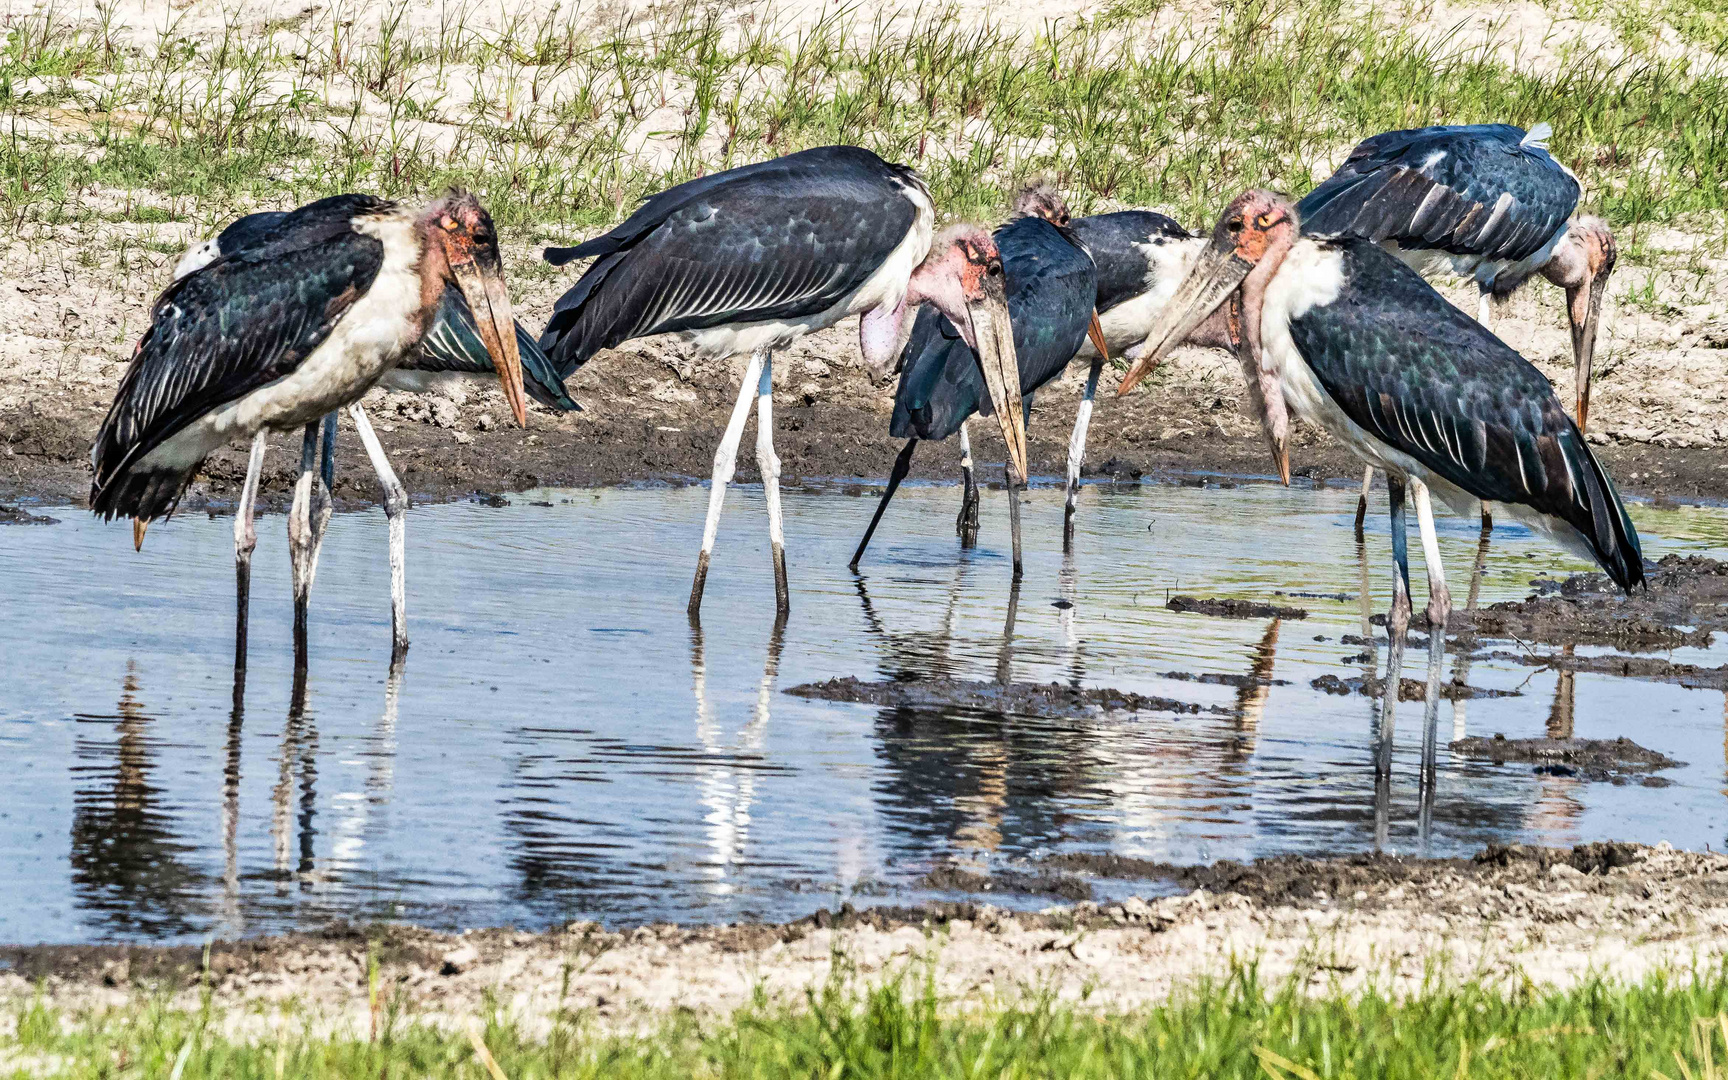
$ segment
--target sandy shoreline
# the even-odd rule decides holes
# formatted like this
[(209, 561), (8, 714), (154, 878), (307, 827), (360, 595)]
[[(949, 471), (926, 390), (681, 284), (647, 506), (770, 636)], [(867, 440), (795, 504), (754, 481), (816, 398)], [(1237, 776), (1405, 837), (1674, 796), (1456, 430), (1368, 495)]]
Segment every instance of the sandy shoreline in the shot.
[(581, 922), (543, 934), (493, 928), (448, 935), (406, 926), (379, 926), (211, 943), (206, 973), (201, 948), (108, 945), (0, 946), (0, 1001), (42, 993), (52, 1007), (75, 1011), (123, 1006), (140, 994), (166, 994), (169, 1004), (196, 1009), (204, 985), (239, 1036), (308, 1021), (330, 1032), (367, 1030), (369, 962), (405, 1016), (454, 1024), (483, 1010), (489, 995), (528, 1032), (544, 1032), (561, 1009), (584, 1012), (604, 1030), (638, 1031), (677, 1011), (717, 1017), (742, 1007), (757, 993), (792, 1002), (840, 972), (868, 985), (925, 964), (944, 998), (1004, 1002), (1032, 992), (1105, 1013), (1161, 1001), (1180, 988), (1252, 960), (1268, 986), (1298, 975), (1318, 990), (1374, 985), (1392, 992), (1412, 991), (1434, 976), (1564, 987), (1594, 975), (1629, 979), (1717, 963), (1728, 951), (1728, 855), (1624, 844), (1588, 844), (1571, 850), (1494, 846), (1466, 861), (1364, 855), (1329, 859), (1287, 858), (1164, 870), (1178, 895), (1016, 914), (978, 902), (905, 909), (822, 910), (793, 923), (689, 928), (664, 924), (607, 929)]

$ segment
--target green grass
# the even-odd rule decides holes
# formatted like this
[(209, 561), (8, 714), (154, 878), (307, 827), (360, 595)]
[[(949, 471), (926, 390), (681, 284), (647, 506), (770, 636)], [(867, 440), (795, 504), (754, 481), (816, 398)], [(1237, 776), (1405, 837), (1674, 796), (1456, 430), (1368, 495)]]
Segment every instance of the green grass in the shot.
[[(509, 1078), (588, 1077), (623, 1080), (640, 1077), (1258, 1077), (1282, 1080), (1346, 1077), (1625, 1077), (1714, 1078), (1728, 1070), (1728, 971), (1718, 969), (1625, 985), (1592, 980), (1565, 992), (1433, 983), (1414, 995), (1305, 993), (1297, 980), (1267, 990), (1246, 968), (1227, 980), (1194, 988), (1161, 1007), (1114, 1015), (1045, 999), (1024, 1005), (954, 1010), (912, 972), (872, 990), (837, 981), (794, 1006), (757, 1003), (726, 1019), (704, 1023), (685, 1015), (644, 1036), (597, 1035), (587, 1017), (565, 1014), (543, 1036), (530, 1038), (498, 1012), (471, 1027)], [(328, 1039), (310, 1034), (310, 1016), (289, 1011), (251, 1018), (259, 1036), (241, 1043), (221, 1035), (223, 1017), (211, 1008), (183, 1013), (149, 1001), (115, 1012), (73, 1017), (57, 1014), (39, 999), (15, 1005), (14, 1033), (0, 1038), (0, 1069), (78, 1077), (139, 1076), (267, 1078), (486, 1076), (469, 1031), (442, 1031), (382, 1006), (370, 1038)]]
[[(1588, 208), (1609, 217), (1635, 249), (1642, 226), (1728, 210), (1728, 68), (1643, 46), (1622, 58), (1574, 47), (1544, 74), (1447, 37), (1413, 38), (1396, 10), (1347, 13), (1337, 0), (1246, 0), (1226, 6), (1216, 28), (1153, 32), (1158, 0), (1117, 0), (1095, 18), (1027, 34), (930, 6), (906, 24), (841, 8), (799, 29), (694, 3), (590, 25), (562, 9), (488, 30), (470, 28), (454, 4), (435, 27), (415, 29), (402, 0), (362, 1), (273, 24), (268, 35), (228, 30), (195, 38), (171, 28), (148, 46), (120, 44), (110, 22), (74, 24), (52, 7), (8, 21), (0, 87), (0, 219), (21, 227), (85, 220), (95, 194), (142, 191), (159, 211), (206, 226), (251, 205), (289, 203), (352, 188), (408, 197), (460, 182), (479, 190), (502, 223), (521, 227), (591, 225), (614, 219), (645, 193), (698, 174), (826, 142), (855, 142), (922, 169), (945, 211), (988, 219), (1000, 215), (1004, 188), (1033, 173), (1054, 178), (1082, 211), (1113, 204), (1159, 206), (1201, 226), (1239, 189), (1258, 184), (1301, 193), (1342, 147), (1373, 131), (1434, 122), (1552, 122), (1554, 151), (1585, 180)], [(1648, 0), (1641, 6), (1610, 5), (1631, 46), (1661, 30), (1719, 43), (1723, 0)]]

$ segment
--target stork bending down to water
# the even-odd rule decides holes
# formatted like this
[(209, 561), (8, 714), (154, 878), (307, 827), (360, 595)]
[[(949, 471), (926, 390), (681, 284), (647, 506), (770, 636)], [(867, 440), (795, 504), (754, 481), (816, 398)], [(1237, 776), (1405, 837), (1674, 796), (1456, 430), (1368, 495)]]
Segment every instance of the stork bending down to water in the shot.
[(999, 255), (989, 235), (972, 226), (955, 227), (933, 241), (935, 213), (927, 188), (915, 172), (856, 147), (832, 145), (702, 177), (652, 196), (619, 227), (573, 248), (548, 248), (544, 256), (554, 265), (595, 258), (581, 278), (557, 303), (540, 342), (564, 378), (599, 351), (647, 335), (677, 332), (708, 356), (752, 355), (716, 457), (707, 517), (689, 603), (690, 616), (698, 617), (719, 518), (753, 394), (758, 402), (757, 456), (765, 487), (779, 612), (790, 610), (778, 485), (779, 462), (772, 445), (772, 351), (854, 314), (860, 315), (860, 342), (866, 362), (884, 372), (906, 342), (918, 305), (930, 303), (950, 319), (976, 353), (1015, 471), (1024, 477), (1026, 452), (1019, 383)]
[[(422, 340), (448, 285), (461, 290), (519, 423), (525, 418), (520, 361), (492, 221), (472, 194), (455, 191), (418, 212), (362, 194), (318, 200), (284, 216), (249, 244), (179, 279), (162, 294), (93, 446), (92, 510), (102, 518), (133, 517), (135, 545), (141, 545), (149, 521), (168, 515), (208, 454), (235, 438), (252, 439), (253, 476), (263, 453), (262, 432), (298, 429), (357, 399)], [(255, 480), (244, 488), (235, 533), (249, 533)], [(237, 634), (237, 663), (244, 663), (244, 618)], [(237, 576), (243, 615), (248, 574)], [(310, 462), (303, 461), (302, 486), (310, 487)]]
[[(1382, 243), (1405, 263), (1425, 274), (1446, 273), (1475, 279), (1479, 290), (1478, 322), (1490, 327), (1493, 311), (1536, 273), (1565, 289), (1575, 364), (1575, 418), (1580, 431), (1587, 430), (1593, 358), (1606, 288), (1616, 260), (1616, 244), (1605, 222), (1595, 217), (1573, 218), (1581, 192), (1577, 178), (1546, 151), (1549, 126), (1541, 123), (1528, 132), (1509, 124), (1429, 127), (1383, 133), (1360, 142), (1337, 172), (1297, 203), (1303, 232), (1318, 236), (1351, 235)], [(1360, 532), (1373, 466), (1366, 473), (1356, 520)]]
[[(377, 380), (375, 386), (415, 393), (439, 392), (463, 380), (496, 378), (498, 373), (462, 288), (445, 285), (430, 325), (416, 347)], [(323, 419), (322, 470), (315, 474), (319, 443), (318, 420), (307, 424), (303, 434), (301, 475), (289, 516), (296, 628), (303, 633), (322, 536), (330, 515), (330, 492), (333, 484), (336, 413)], [(409, 500), (358, 400), (349, 406), (356, 430), (379, 477), (388, 526), (392, 608), (393, 650), (400, 654), (407, 646), (405, 599), (405, 513)], [(242, 216), (212, 238), (190, 248), (175, 267), (176, 281), (266, 239), (290, 214), (274, 210)], [(255, 438), (235, 525), (239, 636), (237, 663), (243, 663), (251, 555), (256, 543), (252, 514), (263, 461), (263, 432)], [(514, 322), (514, 334), (527, 394), (554, 411), (575, 411), (581, 408), (567, 395), (550, 362), (521, 324)]]
[[(1095, 309), (1096, 275), (1091, 258), (1069, 231), (1035, 210), (1029, 213), (1025, 193), (1016, 202), (1016, 212), (1023, 214), (997, 230), (992, 237), (1002, 257), (1023, 408), (1029, 414), (1031, 394), (1062, 371), (1090, 333), (1099, 346), (1104, 344)], [(978, 360), (953, 324), (933, 309), (920, 313), (899, 362), (900, 377), (891, 424), (891, 435), (907, 440), (895, 462), (883, 496), (850, 565), (855, 570), (887, 506), (908, 471), (917, 442), (944, 439), (961, 430), (973, 414), (993, 407)], [(1013, 469), (1009, 470), (1009, 491), (1014, 580), (1022, 576), (1019, 494)], [(974, 506), (975, 489), (967, 476), (967, 502)], [(1065, 221), (1067, 208), (1061, 206), (1049, 216)], [(962, 524), (970, 508), (963, 504)]]
[(1405, 492), (1413, 493), (1430, 585), (1428, 616), (1434, 637), (1443, 638), (1451, 604), (1432, 521), (1429, 488), (1462, 513), (1476, 500), (1495, 503), (1564, 546), (1593, 559), (1625, 590), (1645, 580), (1638, 537), (1611, 480), (1540, 372), (1486, 329), (1453, 307), (1414, 272), (1372, 242), (1353, 237), (1323, 238), (1300, 234), (1297, 208), (1273, 193), (1251, 190), (1230, 203), (1208, 246), (1173, 297), (1141, 356), (1121, 383), (1125, 393), (1167, 352), (1230, 297), (1240, 295), (1244, 352), (1269, 437), (1281, 449), (1291, 414), (1324, 428), (1390, 479), (1393, 550), (1397, 568), (1389, 630), (1398, 649), (1411, 616), (1405, 534)]

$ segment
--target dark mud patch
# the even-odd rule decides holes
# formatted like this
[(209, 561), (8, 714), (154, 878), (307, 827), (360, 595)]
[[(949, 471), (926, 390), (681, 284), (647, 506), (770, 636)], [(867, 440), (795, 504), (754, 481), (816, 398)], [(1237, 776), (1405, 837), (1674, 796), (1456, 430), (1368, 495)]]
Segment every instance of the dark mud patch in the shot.
[(1686, 646), (1709, 647), (1714, 631), (1728, 630), (1728, 563), (1703, 557), (1669, 555), (1647, 569), (1647, 587), (1624, 596), (1603, 573), (1577, 574), (1559, 583), (1543, 580), (1525, 601), (1496, 603), (1474, 613), (1454, 612), (1449, 628), (1455, 632), (1474, 632), (1482, 636), (1552, 644), (1607, 645), (1627, 652), (1651, 652)]
[(941, 892), (984, 893), (1010, 893), (1052, 897), (1074, 902), (1091, 900), (1093, 896), (1092, 886), (1074, 875), (1051, 872), (1021, 872), (1012, 870), (988, 874), (953, 866), (935, 868), (916, 881), (917, 888)]
[[(1383, 694), (1384, 683), (1382, 678), (1361, 676), (1345, 678), (1332, 674), (1326, 674), (1312, 680), (1310, 684), (1314, 689), (1337, 695), (1362, 695), (1377, 698)], [(1521, 691), (1476, 687), (1449, 681), (1441, 684), (1439, 694), (1442, 700), (1453, 701), (1522, 696)], [(1404, 678), (1400, 680), (1399, 701), (1426, 701), (1426, 681)]]
[(783, 692), (801, 698), (933, 711), (962, 709), (1001, 714), (1064, 719), (1086, 718), (1102, 710), (1117, 711), (1228, 715), (1228, 709), (1104, 688), (1076, 688), (1058, 683), (1005, 683), (937, 678), (906, 682), (869, 682), (847, 677), (790, 687)]
[(1728, 690), (1728, 665), (1711, 668), (1669, 661), (1660, 657), (1619, 655), (1583, 656), (1560, 654), (1533, 654), (1498, 651), (1490, 654), (1491, 658), (1562, 671), (1600, 674), (1674, 684), (1691, 689)]
[(0, 504), (0, 525), (51, 525), (59, 523), (59, 519), (44, 515), (38, 515), (32, 514), (22, 508)]
[(1638, 783), (1644, 786), (1665, 787), (1672, 781), (1650, 775), (1658, 770), (1677, 767), (1683, 764), (1659, 752), (1642, 747), (1624, 737), (1612, 740), (1536, 738), (1511, 740), (1497, 734), (1491, 737), (1474, 736), (1452, 742), (1448, 748), (1455, 755), (1499, 765), (1511, 763), (1533, 764), (1537, 773), (1618, 784)]
[(1232, 598), (1198, 598), (1186, 596), (1176, 596), (1167, 601), (1166, 608), (1172, 611), (1238, 619), (1263, 618), (1305, 619), (1309, 614), (1307, 609), (1274, 605)]
[(1250, 675), (1219, 673), (1172, 672), (1158, 673), (1157, 677), (1173, 680), (1208, 685), (1220, 685), (1242, 690), (1273, 686), (1289, 686), (1289, 680), (1270, 678), (1262, 678)]

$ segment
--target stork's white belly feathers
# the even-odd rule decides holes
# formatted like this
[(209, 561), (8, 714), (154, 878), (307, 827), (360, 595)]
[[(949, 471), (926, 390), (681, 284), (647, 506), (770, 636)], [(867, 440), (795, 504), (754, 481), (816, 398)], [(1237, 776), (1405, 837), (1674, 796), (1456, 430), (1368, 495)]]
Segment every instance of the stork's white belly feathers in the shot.
[(206, 414), (151, 451), (141, 462), (144, 468), (189, 468), (229, 441), (249, 439), (264, 427), (284, 432), (295, 429), (361, 397), (417, 343), (421, 334), (420, 247), (415, 237), (413, 216), (404, 209), (387, 215), (357, 219), (354, 227), (383, 241), (383, 263), (370, 288), (347, 311), (328, 336), (294, 371)]
[(803, 318), (734, 324), (684, 332), (680, 336), (696, 345), (703, 356), (722, 357), (752, 353), (760, 349), (782, 349), (804, 335), (834, 325), (847, 317), (884, 306), (897, 307), (903, 298), (912, 273), (928, 256), (934, 235), (935, 213), (930, 197), (915, 185), (901, 184), (901, 192), (915, 207), (915, 220), (904, 238), (866, 281), (829, 309)]
[(1567, 235), (1570, 223), (1565, 221), (1541, 248), (1525, 259), (1517, 261), (1490, 259), (1480, 255), (1454, 254), (1434, 249), (1405, 249), (1394, 241), (1386, 241), (1385, 248), (1426, 278), (1449, 276), (1475, 280), (1481, 290), (1494, 290), (1498, 284), (1502, 295), (1515, 288), (1552, 259), (1555, 248)]
[[(1198, 237), (1185, 240), (1168, 240), (1161, 243), (1136, 244), (1147, 258), (1146, 291), (1099, 314), (1099, 320), (1107, 344), (1113, 355), (1118, 355), (1127, 349), (1144, 341), (1196, 257), (1209, 243), (1209, 239)], [(1096, 349), (1088, 338), (1076, 355), (1076, 359), (1090, 359), (1096, 356)]]

